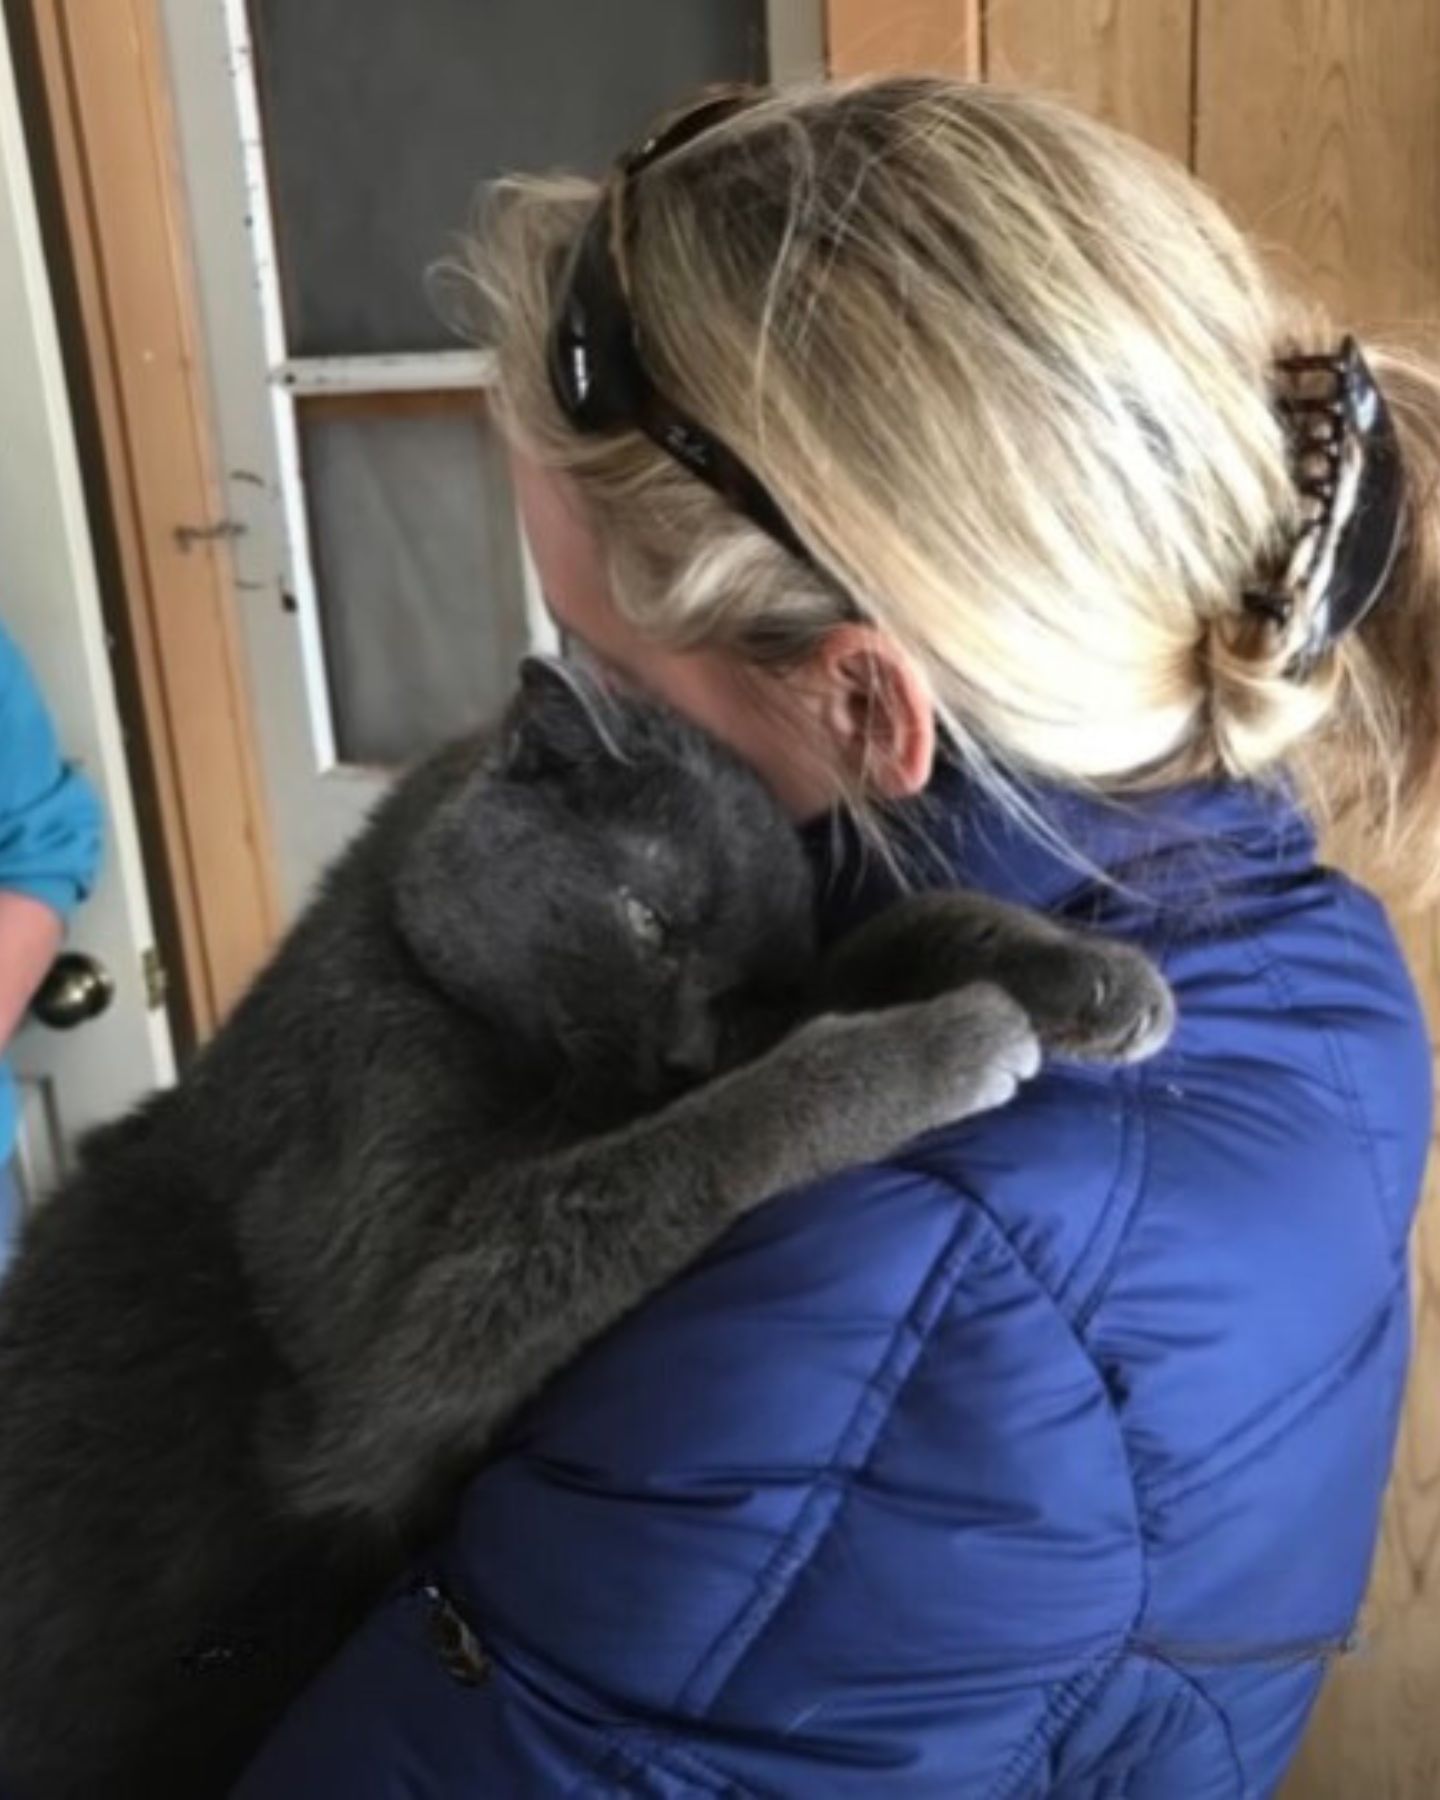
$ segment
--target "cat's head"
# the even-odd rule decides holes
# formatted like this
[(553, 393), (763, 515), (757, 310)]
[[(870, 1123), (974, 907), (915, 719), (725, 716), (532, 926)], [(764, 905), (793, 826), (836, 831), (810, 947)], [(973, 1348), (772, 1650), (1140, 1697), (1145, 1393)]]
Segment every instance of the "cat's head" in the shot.
[(705, 1078), (730, 1059), (730, 1024), (807, 977), (813, 952), (811, 879), (793, 828), (755, 776), (734, 754), (670, 711), (638, 698), (611, 693), (567, 665), (533, 660), (523, 667), (521, 689), (490, 752), (418, 823), (399, 869), (397, 914), (402, 932), (430, 978), (450, 995), (513, 1034), (517, 1051), (641, 1095), (658, 1096)]

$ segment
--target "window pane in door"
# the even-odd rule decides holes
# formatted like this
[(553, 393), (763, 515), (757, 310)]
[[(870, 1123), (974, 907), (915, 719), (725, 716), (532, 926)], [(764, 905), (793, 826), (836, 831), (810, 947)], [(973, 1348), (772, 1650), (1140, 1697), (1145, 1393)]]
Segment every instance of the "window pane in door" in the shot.
[(338, 760), (377, 767), (404, 763), (495, 713), (510, 690), (516, 664), (527, 648), (521, 553), (501, 449), (476, 395), (424, 395), (302, 402), (298, 414), (309, 523)]
[(505, 170), (563, 167), (597, 172), (661, 110), (706, 81), (764, 79), (766, 0), (250, 0), (291, 352), (298, 356), (454, 348), (454, 340), (426, 294), (425, 275), (470, 219), (480, 184)]

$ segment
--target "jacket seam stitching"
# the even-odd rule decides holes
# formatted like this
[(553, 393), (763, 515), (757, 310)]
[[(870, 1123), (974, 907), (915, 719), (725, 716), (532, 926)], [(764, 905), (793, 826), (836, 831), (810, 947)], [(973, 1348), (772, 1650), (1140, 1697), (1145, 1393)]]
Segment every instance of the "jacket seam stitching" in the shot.
[[(1150, 1118), (1144, 1099), (1149, 1090), (1147, 1072), (1141, 1068), (1130, 1073), (1131, 1086), (1125, 1091), (1130, 1125), (1136, 1136), (1133, 1188), (1125, 1213), (1116, 1230), (1114, 1240), (1102, 1265), (1089, 1284), (1089, 1290), (1075, 1310), (1073, 1329), (1081, 1340), (1106, 1297), (1131, 1234), (1141, 1214), (1148, 1187), (1151, 1147)], [(1106, 1212), (1116, 1203), (1121, 1184), (1119, 1178), (1106, 1202)]]
[[(699, 1658), (676, 1701), (678, 1709), (697, 1717), (707, 1714), (828, 1537), (840, 1513), (845, 1492), (859, 1469), (867, 1465), (894, 1414), (901, 1394), (920, 1364), (937, 1321), (943, 1317), (968, 1261), (973, 1218), (963, 1214), (927, 1270), (903, 1316), (896, 1323), (885, 1350), (868, 1379), (834, 1445), (827, 1466), (818, 1472), (795, 1518), (755, 1579), (750, 1597)], [(848, 1450), (858, 1447), (869, 1412), (884, 1396), (884, 1410), (875, 1422), (861, 1461), (853, 1468), (840, 1467)], [(912, 1337), (915, 1352), (896, 1380), (896, 1363)], [(930, 1171), (917, 1171), (902, 1163), (893, 1165), (917, 1180), (935, 1181)], [(718, 1671), (727, 1651), (734, 1652), (722, 1673)], [(816, 1517), (828, 1508), (828, 1517)]]
[(1247, 1800), (1251, 1791), (1230, 1720), (1225, 1710), (1199, 1679), (1153, 1649), (1142, 1650), (1132, 1645), (1129, 1652), (1138, 1659), (1164, 1669), (1210, 1714), (1217, 1726), (1231, 1765), (1236, 1785), (1237, 1800)]
[[(1076, 1298), (1073, 1319), (1074, 1332), (1081, 1338), (1105, 1297), (1144, 1200), (1149, 1170), (1150, 1119), (1145, 1100), (1151, 1090), (1150, 1067), (1144, 1065), (1121, 1071), (1120, 1088), (1125, 1107), (1125, 1125), (1139, 1140), (1131, 1152), (1135, 1160), (1132, 1187), (1125, 1215), (1115, 1231), (1114, 1240), (1098, 1271), (1088, 1281), (1084, 1294)], [(1090, 1235), (1060, 1285), (1059, 1296), (1065, 1296), (1078, 1271), (1082, 1271), (1125, 1184), (1128, 1145), (1122, 1144), (1114, 1181)], [(1163, 977), (1167, 974), (1168, 956), (1162, 951), (1150, 952)]]
[(642, 1778), (657, 1770), (688, 1782), (704, 1782), (707, 1794), (718, 1800), (774, 1800), (770, 1790), (745, 1785), (713, 1765), (688, 1745), (682, 1750), (648, 1728), (638, 1726), (622, 1735), (612, 1728), (605, 1731), (608, 1752), (579, 1785), (567, 1789), (568, 1800), (585, 1800), (586, 1786), (595, 1779), (606, 1781), (632, 1776)]
[[(1408, 1289), (1407, 1277), (1402, 1274), (1392, 1283), (1379, 1306), (1338, 1353), (1323, 1382), (1299, 1413), (1267, 1427), (1264, 1414), (1253, 1423), (1257, 1438), (1244, 1453), (1226, 1460), (1225, 1453), (1246, 1430), (1244, 1426), (1213, 1447), (1204, 1461), (1210, 1466), (1193, 1469), (1188, 1476), (1177, 1473), (1172, 1483), (1155, 1482), (1145, 1495), (1152, 1512), (1180, 1504), (1221, 1480), (1228, 1479), (1251, 1464), (1298, 1428), (1337, 1391), (1349, 1376), (1352, 1360), (1359, 1351), (1373, 1344), (1393, 1317), (1396, 1299)], [(1281, 1395), (1271, 1412), (1283, 1405), (1286, 1395)]]
[(1229, 1718), (1221, 1705), (1197, 1678), (1151, 1649), (1141, 1649), (1131, 1640), (1117, 1650), (1081, 1693), (1084, 1678), (1076, 1678), (1059, 1691), (995, 1785), (986, 1795), (986, 1800), (1012, 1800), (1032, 1773), (1042, 1756), (1054, 1752), (1096, 1706), (1103, 1692), (1128, 1658), (1163, 1668), (1184, 1692), (1192, 1696), (1215, 1723), (1232, 1771), (1236, 1800), (1249, 1800), (1251, 1790)]
[[(817, 1476), (812, 1494), (756, 1582), (757, 1595), (769, 1585), (770, 1572), (786, 1560), (794, 1560), (788, 1577), (746, 1634), (731, 1664), (703, 1703), (707, 1713), (777, 1613), (802, 1570), (812, 1562), (841, 1513), (846, 1492), (871, 1458), (894, 1414), (907, 1382), (920, 1366), (934, 1329), (946, 1314), (970, 1257), (959, 1253), (973, 1217), (983, 1219), (1036, 1290), (1045, 1297), (1094, 1376), (1120, 1446), (1133, 1519), (1139, 1594), (1119, 1645), (1100, 1666), (1080, 1670), (1061, 1685), (999, 1779), (1009, 1781), (1011, 1769), (1025, 1770), (1025, 1758), (1039, 1752), (1081, 1712), (1118, 1663), (1148, 1604), (1149, 1570), (1145, 1546), (1145, 1514), (1124, 1427), (1098, 1364), (1052, 1292), (994, 1216), (975, 1195), (946, 1174), (906, 1161), (895, 1161), (891, 1166), (945, 1189), (964, 1205), (966, 1212), (942, 1251), (937, 1254), (914, 1302), (897, 1325), (885, 1357), (869, 1381), (826, 1470)], [(836, 1467), (865, 1403), (929, 1295), (933, 1274), (944, 1264), (952, 1265), (943, 1293), (931, 1307), (913, 1359), (894, 1389), (862, 1462), (841, 1472)], [(726, 1642), (740, 1631), (743, 1613), (707, 1648), (681, 1693), (678, 1706), (692, 1705), (701, 1674), (714, 1662)], [(830, 1515), (798, 1561), (789, 1554), (822, 1489), (833, 1498)], [(998, 1784), (989, 1800), (1004, 1800), (1006, 1789)]]
[(1095, 1703), (1097, 1698), (1123, 1660), (1123, 1644), (1110, 1654), (1103, 1665), (1081, 1671), (1060, 1686), (1047, 1701), (1040, 1717), (1027, 1733), (986, 1795), (984, 1800), (1008, 1800), (1019, 1791), (1040, 1760), (1080, 1719)]
[[(1343, 1099), (1345, 1110), (1372, 1180), (1371, 1208), (1385, 1258), (1393, 1266), (1396, 1259), (1389, 1242), (1385, 1204), (1386, 1185), (1377, 1155), (1373, 1129), (1361, 1101), (1349, 1060), (1334, 1032), (1322, 1022), (1317, 1029), (1333, 1079)], [(1296, 1010), (1298, 997), (1285, 963), (1256, 938), (1240, 936), (1236, 940), (1237, 948), (1246, 956), (1255, 971), (1287, 1009)]]

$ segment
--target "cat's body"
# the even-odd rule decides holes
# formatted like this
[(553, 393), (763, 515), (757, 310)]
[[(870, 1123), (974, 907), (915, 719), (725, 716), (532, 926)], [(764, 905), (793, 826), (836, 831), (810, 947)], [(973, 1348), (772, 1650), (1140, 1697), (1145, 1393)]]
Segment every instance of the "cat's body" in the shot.
[[(601, 729), (561, 682), (542, 677), (497, 741), (454, 749), (401, 786), (182, 1085), (90, 1142), (76, 1178), (35, 1223), (0, 1299), (0, 1789), (16, 1800), (196, 1800), (224, 1793), (270, 1720), (435, 1527), (500, 1424), (561, 1365), (770, 1193), (888, 1151), (918, 1132), (1004, 1099), (1037, 1061), (1027, 1016), (992, 985), (943, 992), (1001, 964), (1048, 1035), (1083, 1051), (1129, 1055), (1158, 1039), (1169, 1023), (1163, 989), (1140, 961), (962, 896), (916, 908), (930, 969), (918, 979), (897, 918), (816, 974), (807, 875), (792, 836), (747, 772), (703, 738), (647, 708), (618, 704)], [(820, 1009), (904, 1001), (881, 1012), (802, 1019)]]

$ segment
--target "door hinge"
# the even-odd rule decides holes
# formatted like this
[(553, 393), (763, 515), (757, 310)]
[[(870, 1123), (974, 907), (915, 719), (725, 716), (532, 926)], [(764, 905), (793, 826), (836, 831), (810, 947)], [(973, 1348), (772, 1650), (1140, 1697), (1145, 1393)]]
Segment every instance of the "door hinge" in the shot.
[(142, 975), (147, 1007), (151, 1010), (158, 1010), (164, 1006), (168, 991), (168, 973), (157, 949), (151, 945), (143, 951), (141, 959)]

